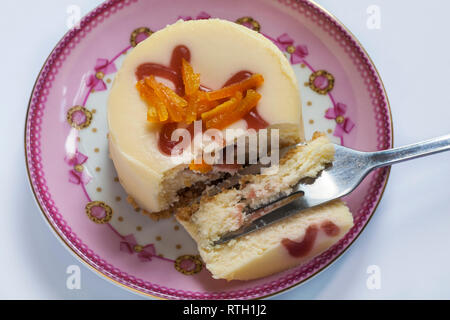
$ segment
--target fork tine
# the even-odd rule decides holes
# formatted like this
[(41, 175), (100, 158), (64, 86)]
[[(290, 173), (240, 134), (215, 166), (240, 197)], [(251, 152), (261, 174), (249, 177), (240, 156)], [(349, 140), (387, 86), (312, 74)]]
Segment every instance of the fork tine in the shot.
[[(244, 236), (265, 227), (270, 225), (280, 220), (293, 215), (293, 214), (305, 209), (309, 208), (309, 205), (305, 202), (303, 197), (300, 196), (295, 200), (276, 208), (276, 209), (267, 214), (261, 215), (255, 219), (251, 221), (246, 223), (246, 225), (237, 230), (233, 232), (228, 233), (222, 237), (218, 240), (214, 242), (214, 245), (218, 245), (223, 244), (238, 237)], [(258, 215), (259, 211), (267, 209), (265, 207), (258, 210), (253, 213)]]
[[(299, 185), (296, 191), (287, 196), (284, 196), (262, 207), (250, 212), (251, 216), (244, 226), (237, 230), (226, 234), (218, 240), (214, 242), (214, 245), (225, 243), (233, 239), (246, 235), (300, 212), (301, 211), (336, 199), (337, 193), (330, 197), (314, 197), (314, 192), (311, 192), (312, 188), (308, 190), (308, 185)], [(311, 186), (316, 184), (323, 185), (329, 182), (322, 183), (314, 182)], [(319, 177), (315, 180), (327, 180), (329, 179)], [(308, 196), (310, 192), (312, 195)]]
[[(257, 209), (247, 212), (250, 216), (243, 227), (237, 230), (226, 234), (220, 239), (214, 242), (214, 245), (222, 244), (231, 240), (253, 232), (265, 227), (308, 208), (326, 203), (342, 196), (342, 191), (336, 183), (336, 179), (335, 175), (338, 175), (340, 169), (333, 165), (323, 170), (310, 184), (300, 182), (294, 189), (294, 192), (286, 196), (282, 196), (271, 202)], [(339, 164), (344, 159), (347, 148), (336, 146), (336, 153), (335, 164)]]

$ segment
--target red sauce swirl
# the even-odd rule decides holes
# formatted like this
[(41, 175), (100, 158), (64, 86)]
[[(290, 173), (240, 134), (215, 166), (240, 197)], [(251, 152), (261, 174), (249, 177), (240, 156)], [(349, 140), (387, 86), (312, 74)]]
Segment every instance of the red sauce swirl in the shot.
[[(174, 84), (175, 92), (182, 97), (184, 94), (184, 86), (181, 73), (182, 61), (183, 58), (190, 63), (191, 57), (190, 49), (183, 45), (180, 45), (175, 47), (172, 53), (170, 65), (166, 66), (154, 63), (146, 63), (139, 65), (135, 73), (138, 80), (141, 80), (151, 75), (169, 80)], [(171, 139), (173, 131), (179, 128), (179, 124), (173, 123), (169, 123), (162, 126), (159, 136), (158, 145), (161, 152), (166, 155), (172, 155), (172, 151), (182, 140), (174, 141)], [(255, 107), (251, 112), (246, 115), (244, 119), (247, 123), (248, 129), (259, 130), (268, 127), (269, 124), (259, 115)], [(250, 77), (252, 73), (248, 71), (240, 71), (227, 80), (223, 87), (242, 81)], [(191, 130), (191, 137), (193, 140), (193, 124), (187, 128)], [(201, 86), (202, 90), (207, 91), (208, 87)]]
[(333, 237), (338, 235), (340, 231), (340, 229), (337, 225), (332, 222), (328, 220), (321, 224), (321, 228), (325, 233), (328, 236)]
[(298, 242), (285, 238), (281, 240), (282, 245), (286, 248), (290, 255), (296, 258), (303, 257), (309, 254), (313, 247), (319, 230), (316, 225), (312, 225), (307, 228), (306, 232), (302, 241)]
[(182, 79), (181, 70), (182, 60), (183, 58), (190, 63), (191, 57), (189, 49), (186, 46), (180, 45), (175, 47), (172, 53), (171, 61), (169, 67), (154, 63), (146, 63), (139, 65), (136, 71), (136, 76), (138, 80), (141, 80), (152, 75), (156, 77), (160, 77), (166, 79), (170, 81), (174, 84), (175, 88), (175, 92), (179, 95), (184, 95), (184, 85)]

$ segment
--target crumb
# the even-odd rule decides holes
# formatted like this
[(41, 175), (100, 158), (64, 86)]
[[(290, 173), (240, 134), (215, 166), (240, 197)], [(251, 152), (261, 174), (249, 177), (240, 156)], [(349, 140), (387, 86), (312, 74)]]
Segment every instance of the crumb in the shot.
[(176, 213), (177, 218), (183, 221), (188, 221), (190, 220), (192, 215), (199, 209), (199, 203), (194, 203), (193, 205), (184, 207), (178, 209)]
[(148, 212), (147, 210), (143, 210), (142, 213), (146, 216), (150, 218), (155, 221), (159, 221), (161, 219), (167, 219), (171, 217), (172, 217), (172, 210), (169, 209), (158, 212)]
[(135, 201), (134, 198), (133, 198), (130, 196), (127, 197), (127, 201), (133, 208), (133, 209), (137, 210), (139, 207)]

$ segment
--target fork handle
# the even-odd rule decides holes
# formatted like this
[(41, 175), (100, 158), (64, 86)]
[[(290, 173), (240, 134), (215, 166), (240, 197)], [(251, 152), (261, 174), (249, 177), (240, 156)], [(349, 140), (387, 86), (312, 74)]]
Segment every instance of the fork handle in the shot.
[(370, 153), (369, 157), (371, 161), (371, 165), (372, 169), (391, 165), (396, 163), (405, 161), (429, 155), (450, 150), (450, 134), (448, 134), (443, 136), (432, 139), (418, 143), (406, 146), (382, 151), (374, 152)]

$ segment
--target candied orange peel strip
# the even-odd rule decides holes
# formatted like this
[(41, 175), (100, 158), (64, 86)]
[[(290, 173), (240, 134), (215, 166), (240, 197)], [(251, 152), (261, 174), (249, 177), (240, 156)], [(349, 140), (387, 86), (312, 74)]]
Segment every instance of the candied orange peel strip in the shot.
[(192, 171), (196, 171), (204, 174), (209, 172), (213, 169), (212, 165), (208, 164), (202, 159), (202, 163), (198, 164), (197, 165), (194, 161), (189, 165), (189, 169)]
[(197, 111), (198, 118), (200, 118), (202, 114), (208, 111), (213, 109), (219, 105), (219, 101), (210, 101), (207, 99), (206, 92), (202, 91), (198, 91), (194, 96), (190, 97), (193, 105), (195, 105), (195, 107)]
[(235, 95), (237, 91), (238, 92), (244, 92), (249, 89), (253, 89), (258, 87), (262, 85), (264, 81), (263, 75), (258, 74), (254, 74), (249, 78), (240, 82), (230, 85), (218, 90), (206, 93), (208, 100), (213, 101), (231, 97)]
[(146, 85), (153, 89), (155, 94), (159, 100), (163, 102), (167, 109), (170, 119), (174, 122), (182, 122), (183, 120), (184, 108), (187, 107), (187, 101), (176, 94), (173, 90), (161, 83), (157, 82), (154, 76), (151, 76), (144, 79)]
[(200, 87), (200, 74), (196, 74), (193, 69), (191, 65), (183, 58), (182, 61), (182, 75), (183, 83), (185, 87), (185, 94), (188, 96), (194, 95), (199, 89)]
[[(225, 128), (237, 121), (241, 119), (253, 109), (258, 103), (261, 97), (261, 95), (254, 90), (250, 89), (251, 90), (247, 90), (246, 96), (226, 112), (228, 113), (220, 113), (206, 119), (205, 125), (207, 129), (213, 128), (220, 129), (220, 130)], [(230, 100), (237, 99), (233, 98)]]
[(168, 112), (166, 107), (162, 101), (156, 96), (155, 92), (142, 81), (139, 81), (136, 85), (140, 94), (142, 99), (146, 102), (148, 106), (147, 119), (149, 122), (158, 123), (165, 123), (168, 119)]
[(201, 90), (200, 79), (200, 74), (195, 73), (189, 62), (184, 59), (182, 61), (181, 74), (185, 90), (183, 98), (170, 88), (156, 80), (154, 76), (147, 77), (137, 82), (136, 87), (141, 97), (146, 103), (148, 107), (147, 120), (153, 123), (184, 123), (189, 124), (194, 121), (202, 119), (205, 123), (207, 128), (211, 128), (222, 129), (241, 119), (257, 104), (261, 97), (255, 90), (264, 83), (263, 75), (255, 74), (249, 78), (215, 91), (207, 92)]
[(226, 116), (231, 112), (235, 110), (242, 99), (242, 93), (238, 92), (234, 95), (236, 96), (224, 102), (211, 110), (208, 111), (201, 114), (201, 116), (202, 120), (206, 121), (216, 117)]

